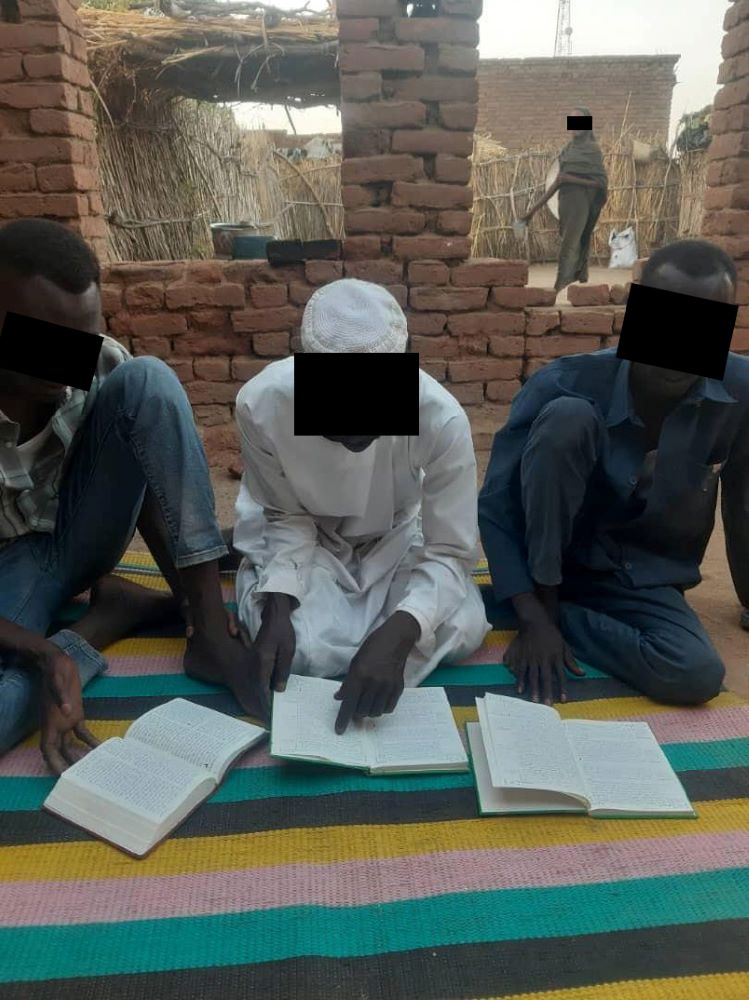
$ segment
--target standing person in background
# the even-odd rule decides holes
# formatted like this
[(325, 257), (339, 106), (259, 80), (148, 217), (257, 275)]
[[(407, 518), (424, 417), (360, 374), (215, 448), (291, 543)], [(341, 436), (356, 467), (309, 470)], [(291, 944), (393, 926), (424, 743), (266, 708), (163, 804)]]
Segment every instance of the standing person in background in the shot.
[[(573, 282), (587, 283), (588, 279), (588, 262), (591, 238), (602, 209), (607, 199), (608, 180), (601, 151), (592, 130), (571, 130), (574, 136), (559, 154), (559, 173), (554, 183), (539, 201), (530, 208), (523, 221), (528, 222), (536, 212), (548, 202), (555, 193), (559, 191), (559, 223), (561, 240), (555, 290), (559, 292)], [(592, 117), (589, 108), (582, 106), (573, 109), (576, 116)]]

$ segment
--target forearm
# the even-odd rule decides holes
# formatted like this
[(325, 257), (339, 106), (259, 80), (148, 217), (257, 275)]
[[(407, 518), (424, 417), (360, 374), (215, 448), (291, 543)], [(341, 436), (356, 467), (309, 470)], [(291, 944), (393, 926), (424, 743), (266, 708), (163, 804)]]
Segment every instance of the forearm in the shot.
[(521, 626), (532, 624), (540, 620), (548, 620), (548, 615), (546, 609), (535, 592), (526, 592), (520, 594), (514, 595), (511, 600), (515, 613)]
[(6, 619), (0, 617), (0, 650), (18, 654), (25, 663), (33, 664), (36, 658), (42, 659), (48, 651), (50, 645), (44, 637)]
[(264, 608), (271, 612), (290, 615), (299, 605), (299, 601), (296, 597), (283, 593), (273, 592), (265, 595)]
[(555, 183), (527, 212), (525, 218), (527, 219), (531, 217), (545, 205), (557, 191), (558, 187)]
[(726, 553), (735, 590), (742, 607), (749, 608), (749, 478), (744, 471), (747, 459), (738, 464), (741, 471), (732, 475), (726, 474), (722, 477), (721, 492), (721, 502), (725, 539)]
[(393, 620), (397, 620), (398, 625), (402, 630), (406, 640), (413, 646), (419, 639), (421, 635), (421, 627), (418, 621), (411, 613), (404, 611), (397, 611), (391, 616)]

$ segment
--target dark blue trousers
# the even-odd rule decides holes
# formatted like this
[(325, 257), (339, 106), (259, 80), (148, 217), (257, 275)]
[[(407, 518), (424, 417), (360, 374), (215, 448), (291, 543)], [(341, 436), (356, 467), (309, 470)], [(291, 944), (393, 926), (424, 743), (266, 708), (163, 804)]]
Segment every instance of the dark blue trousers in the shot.
[[(578, 659), (625, 682), (657, 701), (676, 704), (700, 704), (718, 695), (726, 669), (699, 619), (686, 602), (682, 588), (674, 586), (629, 587), (614, 573), (564, 573), (565, 556), (573, 537), (576, 518), (585, 500), (588, 485), (599, 458), (605, 427), (593, 407), (584, 400), (564, 398), (548, 403), (536, 419), (529, 434), (521, 464), (521, 482), (529, 565), (532, 577), (537, 583), (559, 587), (562, 633)], [(498, 605), (490, 591), (483, 589), (488, 620), (497, 628), (514, 628), (517, 624), (510, 601)]]

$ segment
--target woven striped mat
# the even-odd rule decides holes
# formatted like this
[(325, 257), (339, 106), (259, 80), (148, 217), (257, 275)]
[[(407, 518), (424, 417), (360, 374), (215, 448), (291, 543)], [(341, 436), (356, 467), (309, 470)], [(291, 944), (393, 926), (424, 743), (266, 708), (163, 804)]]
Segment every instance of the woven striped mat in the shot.
[[(741, 1000), (749, 998), (749, 704), (724, 692), (708, 707), (684, 710), (655, 705), (603, 674), (591, 670), (587, 679), (570, 682), (571, 702), (558, 708), (564, 717), (645, 720), (650, 724), (699, 812), (698, 820), (594, 820), (583, 816), (479, 818), (470, 774), (373, 778), (350, 771), (278, 764), (260, 747), (244, 757), (214, 796), (149, 857), (136, 861), (39, 810), (54, 781), (46, 775), (33, 738), (0, 761), (0, 1000), (273, 1000), (505, 998), (547, 1000)], [(224, 691), (187, 679), (179, 669), (183, 644), (174, 628), (121, 641), (108, 650), (110, 670), (86, 689), (87, 719), (99, 739), (123, 733), (130, 719), (178, 694), (227, 712), (236, 708)], [(467, 664), (440, 668), (429, 682), (445, 686), (459, 725), (475, 718), (474, 697), (487, 690), (511, 693), (511, 675), (500, 663), (508, 635), (493, 633)], [(162, 590), (165, 585), (148, 557), (129, 555), (120, 572)], [(225, 598), (232, 601), (232, 577), (225, 577)]]

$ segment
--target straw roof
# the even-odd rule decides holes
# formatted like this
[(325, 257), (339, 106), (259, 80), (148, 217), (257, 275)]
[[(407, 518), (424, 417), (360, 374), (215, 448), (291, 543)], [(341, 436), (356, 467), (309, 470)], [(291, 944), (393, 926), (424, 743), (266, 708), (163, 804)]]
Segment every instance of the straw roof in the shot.
[[(117, 117), (125, 105), (147, 97), (184, 97), (213, 102), (250, 101), (285, 104), (297, 108), (336, 103), (339, 95), (337, 59), (337, 23), (331, 15), (310, 15), (268, 18), (267, 12), (240, 16), (211, 16), (221, 6), (202, 0), (186, 0), (187, 10), (166, 0), (159, 0), (159, 9), (119, 12), (83, 6), (78, 9), (87, 40), (92, 78), (106, 103)], [(161, 10), (168, 9), (174, 16), (164, 15)]]

